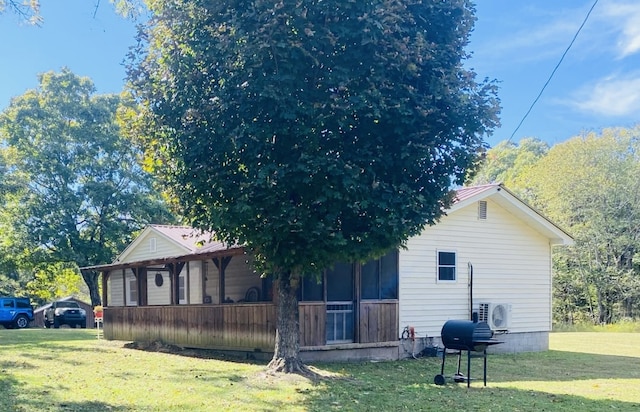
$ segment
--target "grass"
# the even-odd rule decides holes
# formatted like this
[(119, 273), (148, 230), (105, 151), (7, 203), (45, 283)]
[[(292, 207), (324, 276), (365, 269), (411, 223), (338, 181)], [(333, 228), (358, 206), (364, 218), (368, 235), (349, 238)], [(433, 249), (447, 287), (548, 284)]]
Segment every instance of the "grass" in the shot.
[(620, 333), (618, 332), (631, 333), (640, 333), (640, 323), (629, 320), (624, 320), (611, 324), (595, 325), (591, 323), (586, 323), (567, 325), (562, 324), (554, 325), (554, 330), (561, 332), (613, 332)]
[[(443, 386), (433, 385), (433, 377), (440, 371), (440, 359), (434, 358), (388, 362), (374, 362), (312, 365), (328, 378), (313, 382), (299, 376), (272, 376), (264, 373), (265, 364), (203, 356), (204, 352), (168, 353), (127, 349), (122, 342), (97, 340), (94, 331), (62, 328), (58, 330), (31, 329), (23, 330), (0, 330), (0, 411), (286, 411), (418, 411), (600, 411), (605, 410), (640, 411), (640, 333), (555, 333), (551, 334), (551, 351), (541, 353), (491, 355), (488, 360), (488, 386), (483, 388), (481, 381), (473, 381), (470, 390), (463, 384), (448, 383)], [(472, 377), (480, 377), (482, 372), (481, 359), (472, 359)], [(449, 356), (444, 374), (453, 375), (455, 367), (455, 357)]]

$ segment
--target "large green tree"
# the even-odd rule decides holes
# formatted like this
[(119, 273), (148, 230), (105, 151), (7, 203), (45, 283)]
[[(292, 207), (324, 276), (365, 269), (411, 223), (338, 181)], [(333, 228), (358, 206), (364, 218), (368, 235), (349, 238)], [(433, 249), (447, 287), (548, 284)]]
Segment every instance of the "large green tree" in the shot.
[[(0, 149), (6, 162), (3, 180), (10, 183), (0, 196), (2, 212), (0, 223), (11, 230), (0, 235), (5, 240), (0, 244), (10, 248), (22, 260), (13, 266), (37, 268), (46, 263), (72, 263), (80, 267), (111, 262), (118, 252), (126, 246), (134, 232), (152, 222), (169, 222), (172, 218), (162, 201), (151, 188), (151, 178), (139, 167), (140, 154), (121, 134), (116, 119), (117, 109), (126, 101), (116, 95), (96, 95), (93, 83), (87, 78), (77, 76), (66, 69), (58, 73), (50, 72), (40, 75), (40, 87), (13, 99), (8, 107), (0, 116)], [(97, 272), (83, 272), (93, 305), (100, 303)]]
[(473, 179), (473, 184), (484, 184), (497, 182), (503, 183), (510, 188), (515, 188), (517, 185), (516, 180), (530, 167), (546, 154), (549, 149), (548, 144), (536, 138), (525, 138), (516, 143), (509, 141), (502, 141), (487, 151), (484, 157), (481, 167)]
[(144, 110), (135, 123), (150, 156), (149, 164), (162, 177), (194, 227), (214, 232), (221, 241), (244, 244), (255, 253), (257, 268), (276, 279), (278, 316), (275, 351), (270, 368), (287, 372), (305, 370), (299, 359), (296, 289), (302, 275), (314, 275), (338, 261), (366, 260), (398, 246), (438, 219), (451, 201), (450, 188), (475, 168), (485, 135), (497, 125), (498, 104), (492, 82), (477, 83), (473, 72), (462, 66), (474, 20), (472, 3), (463, 0), (439, 1), (360, 0), (263, 1), (148, 0), (147, 4), (154, 16), (140, 35), (141, 43), (128, 74)]
[(575, 246), (557, 251), (555, 259), (556, 267), (555, 290), (557, 321), (564, 321), (586, 318), (576, 314), (585, 310), (594, 322), (610, 323), (624, 317), (638, 317), (640, 308), (640, 267), (636, 258), (640, 245), (640, 129), (621, 129), (606, 129), (600, 134), (590, 133), (553, 146), (546, 155), (518, 177), (516, 189), (535, 206), (570, 232), (575, 237)]

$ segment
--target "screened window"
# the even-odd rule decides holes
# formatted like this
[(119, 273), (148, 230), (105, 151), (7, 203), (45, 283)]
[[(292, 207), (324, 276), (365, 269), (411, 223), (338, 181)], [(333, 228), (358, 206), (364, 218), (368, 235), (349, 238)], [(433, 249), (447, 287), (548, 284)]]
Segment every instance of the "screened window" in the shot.
[(398, 251), (394, 250), (379, 259), (373, 260), (368, 262), (362, 266), (361, 275), (361, 283), (362, 299), (398, 299)]
[(178, 279), (178, 284), (179, 282), (178, 289), (178, 295), (179, 301), (184, 301), (185, 299), (185, 278), (184, 276), (180, 276)]
[(324, 297), (324, 283), (322, 274), (319, 279), (314, 275), (304, 275), (301, 280), (300, 285), (298, 292), (298, 301), (323, 301)]
[(438, 281), (456, 281), (456, 252), (438, 251)]
[(353, 342), (354, 336), (354, 325), (353, 302), (343, 302), (337, 303), (327, 304), (326, 323), (326, 338), (327, 344), (346, 343)]
[(354, 286), (353, 265), (344, 263), (337, 263), (334, 267), (326, 271), (327, 291), (327, 301), (335, 302), (338, 301), (352, 301), (353, 299)]
[(129, 302), (133, 304), (137, 303), (137, 296), (138, 292), (137, 283), (137, 278), (133, 278), (129, 280)]
[(327, 294), (326, 333), (326, 340), (328, 344), (339, 343), (353, 342), (354, 334), (354, 312), (353, 308), (354, 290), (354, 273), (352, 264), (341, 263), (337, 263), (334, 267), (326, 271)]

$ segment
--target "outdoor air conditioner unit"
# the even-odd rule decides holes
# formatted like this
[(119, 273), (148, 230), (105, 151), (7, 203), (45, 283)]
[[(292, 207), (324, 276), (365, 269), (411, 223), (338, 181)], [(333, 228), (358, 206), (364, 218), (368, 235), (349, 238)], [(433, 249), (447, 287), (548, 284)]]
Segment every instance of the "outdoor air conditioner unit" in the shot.
[(478, 317), (479, 321), (488, 323), (492, 330), (497, 331), (502, 331), (506, 330), (510, 327), (511, 309), (511, 304), (505, 303), (479, 303), (478, 308)]

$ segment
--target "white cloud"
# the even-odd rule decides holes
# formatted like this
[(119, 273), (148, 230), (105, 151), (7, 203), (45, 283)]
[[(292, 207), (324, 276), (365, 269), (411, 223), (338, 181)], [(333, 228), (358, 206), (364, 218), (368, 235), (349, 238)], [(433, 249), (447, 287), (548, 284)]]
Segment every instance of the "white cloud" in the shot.
[(599, 115), (621, 117), (636, 114), (640, 111), (640, 72), (635, 74), (622, 77), (612, 76), (602, 79), (591, 85), (585, 87), (575, 94), (573, 99), (570, 104), (580, 110), (594, 114)]
[(482, 43), (473, 43), (475, 55), (489, 61), (509, 61), (511, 65), (517, 62), (522, 63), (558, 57), (560, 55), (579, 26), (579, 22), (568, 20), (563, 12), (562, 17), (555, 16), (551, 19), (541, 18), (537, 16), (530, 19), (541, 24), (529, 24), (519, 20), (511, 22), (505, 21), (505, 27), (498, 31), (490, 27), (484, 28), (485, 36)]
[(604, 16), (608, 24), (617, 29), (619, 32), (616, 45), (619, 56), (624, 57), (640, 52), (640, 3), (636, 2), (632, 3), (628, 2), (607, 2), (603, 5), (604, 11)]

